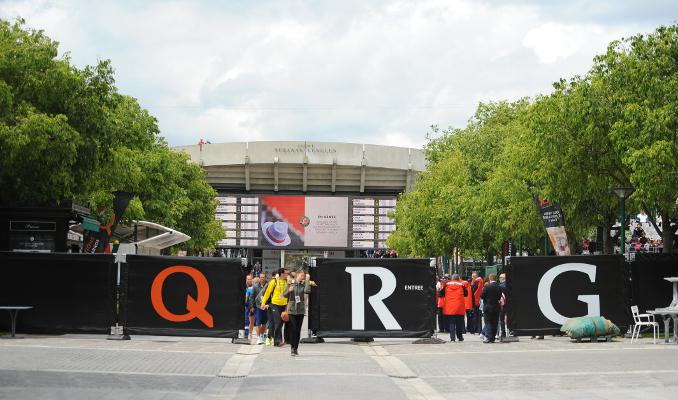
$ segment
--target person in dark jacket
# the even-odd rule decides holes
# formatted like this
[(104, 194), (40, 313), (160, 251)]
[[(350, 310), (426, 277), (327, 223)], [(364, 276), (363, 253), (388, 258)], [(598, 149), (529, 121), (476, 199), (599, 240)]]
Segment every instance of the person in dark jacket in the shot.
[(289, 335), (291, 347), (291, 356), (298, 356), (298, 348), (300, 340), (301, 330), (306, 310), (305, 295), (310, 294), (311, 290), (310, 277), (306, 276), (303, 270), (300, 270), (296, 273), (294, 281), (290, 282), (284, 292), (284, 296), (288, 298), (287, 310), (289, 315), (289, 326), (285, 329), (290, 331)]
[(500, 302), (502, 291), (500, 287), (497, 283), (495, 274), (489, 274), (489, 282), (484, 286), (480, 297), (483, 301), (483, 310), (485, 323), (487, 327), (487, 335), (483, 343), (491, 343), (495, 342), (495, 338), (497, 331), (497, 327), (499, 318), (500, 306)]
[(508, 294), (506, 286), (506, 275), (507, 274), (503, 273), (499, 275), (499, 285), (502, 291), (502, 295), (504, 300), (504, 303), (500, 310), (499, 317), (499, 337), (507, 337), (506, 305), (506, 299), (508, 298)]

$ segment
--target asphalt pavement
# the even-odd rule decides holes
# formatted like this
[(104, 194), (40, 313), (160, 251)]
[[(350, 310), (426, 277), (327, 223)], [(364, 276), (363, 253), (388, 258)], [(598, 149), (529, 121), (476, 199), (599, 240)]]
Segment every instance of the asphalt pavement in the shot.
[(20, 335), (17, 339), (0, 339), (0, 399), (233, 399), (240, 398), (297, 399), (304, 398), (335, 399), (488, 399), (675, 399), (678, 395), (678, 345), (653, 344), (650, 338), (631, 344), (628, 339), (618, 339), (610, 343), (575, 343), (565, 338), (547, 337), (543, 340), (520, 339), (517, 343), (482, 344), (478, 336), (467, 335), (464, 342), (437, 344), (413, 344), (411, 340), (376, 340), (370, 343), (355, 343), (348, 340), (330, 340), (321, 344), (301, 344), (299, 357), (291, 357), (289, 347), (277, 348), (253, 345), (237, 345), (222, 339), (156, 337), (135, 336), (129, 341), (110, 341), (101, 336), (79, 335), (49, 336)]

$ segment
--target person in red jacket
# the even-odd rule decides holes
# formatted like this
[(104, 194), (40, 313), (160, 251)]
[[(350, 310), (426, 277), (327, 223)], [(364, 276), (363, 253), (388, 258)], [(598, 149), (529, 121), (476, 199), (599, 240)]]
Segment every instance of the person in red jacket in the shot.
[(473, 311), (471, 329), (471, 333), (482, 333), (482, 314), (480, 308), (480, 297), (483, 290), (484, 282), (483, 278), (479, 277), (477, 273), (473, 271), (471, 285), (473, 297)]
[(464, 298), (467, 293), (466, 289), (460, 280), (458, 274), (454, 274), (451, 281), (443, 281), (439, 294), (444, 300), (443, 313), (448, 321), (450, 336), (451, 341), (455, 342), (455, 334), (458, 341), (463, 341), (463, 330), (465, 310), (465, 303)]
[(443, 275), (443, 278), (437, 282), (436, 287), (437, 312), (438, 320), (438, 327), (439, 332), (448, 332), (448, 326), (443, 315), (444, 297), (440, 296), (439, 293), (442, 286), (442, 282), (449, 280), (449, 275)]
[(473, 301), (471, 295), (471, 286), (467, 279), (462, 279), (461, 281), (464, 286), (466, 290), (466, 294), (464, 298), (465, 302), (466, 326), (463, 333), (470, 332), (471, 316), (472, 318)]

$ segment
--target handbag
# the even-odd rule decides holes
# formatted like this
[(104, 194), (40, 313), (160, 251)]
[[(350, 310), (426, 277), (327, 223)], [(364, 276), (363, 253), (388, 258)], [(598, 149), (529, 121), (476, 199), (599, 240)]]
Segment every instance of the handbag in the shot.
[(287, 300), (287, 304), (285, 309), (286, 310), (281, 313), (281, 320), (285, 322), (288, 322), (289, 320), (289, 314), (290, 300), (291, 294), (289, 294)]

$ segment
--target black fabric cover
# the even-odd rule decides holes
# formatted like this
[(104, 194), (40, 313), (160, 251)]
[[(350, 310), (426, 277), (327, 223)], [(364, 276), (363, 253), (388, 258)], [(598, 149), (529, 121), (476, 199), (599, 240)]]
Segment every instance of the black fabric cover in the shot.
[(673, 290), (671, 282), (664, 280), (667, 277), (678, 277), (678, 254), (649, 254), (637, 253), (635, 260), (632, 264), (632, 276), (633, 298), (634, 304), (638, 306), (641, 313), (651, 309), (667, 307), (671, 303)]
[[(17, 332), (34, 333), (107, 333), (114, 320), (115, 305), (114, 297), (116, 266), (112, 255), (98, 254), (36, 253), (0, 252), (0, 306), (33, 306), (34, 309), (19, 311), (17, 323)], [(10, 320), (7, 311), (0, 310), (0, 330), (10, 331)]]
[(630, 310), (630, 290), (628, 268), (622, 256), (609, 255), (599, 256), (564, 256), (542, 257), (512, 257), (506, 268), (508, 297), (507, 310), (509, 327), (517, 335), (540, 335), (559, 334), (560, 325), (545, 317), (538, 303), (538, 288), (540, 281), (550, 269), (567, 263), (588, 264), (595, 266), (595, 281), (592, 283), (587, 273), (576, 271), (569, 271), (561, 273), (553, 280), (550, 291), (550, 298), (554, 309), (563, 316), (569, 318), (587, 316), (588, 306), (577, 298), (581, 295), (597, 295), (600, 303), (600, 315), (612, 321), (624, 332), (632, 322)]
[[(312, 279), (320, 285), (312, 290), (309, 327), (320, 337), (344, 337), (348, 338), (367, 337), (431, 337), (435, 324), (435, 269), (430, 267), (428, 259), (375, 259), (346, 258), (342, 259), (318, 259), (316, 268), (311, 271)], [(383, 303), (402, 329), (387, 329), (367, 299), (376, 294), (383, 288), (381, 278), (371, 274), (363, 275), (364, 289), (364, 329), (353, 329), (352, 318), (352, 275), (345, 271), (347, 267), (365, 268), (370, 267), (379, 267), (390, 271), (395, 278), (395, 289), (392, 294), (384, 299)]]
[[(123, 307), (122, 318), (126, 333), (132, 334), (182, 336), (232, 337), (238, 337), (238, 330), (244, 327), (244, 295), (245, 285), (240, 259), (152, 256), (138, 256), (128, 255), (122, 270), (122, 287), (121, 294)], [(209, 327), (197, 317), (191, 317), (186, 321), (171, 321), (162, 317), (151, 302), (151, 288), (156, 277), (164, 270), (176, 266), (184, 266), (198, 271), (207, 281), (209, 288), (208, 302), (204, 308), (212, 318), (213, 326)], [(168, 274), (162, 286), (162, 301), (167, 310), (174, 315), (193, 315), (187, 308), (187, 295), (199, 301), (198, 287), (194, 278), (183, 272)]]

